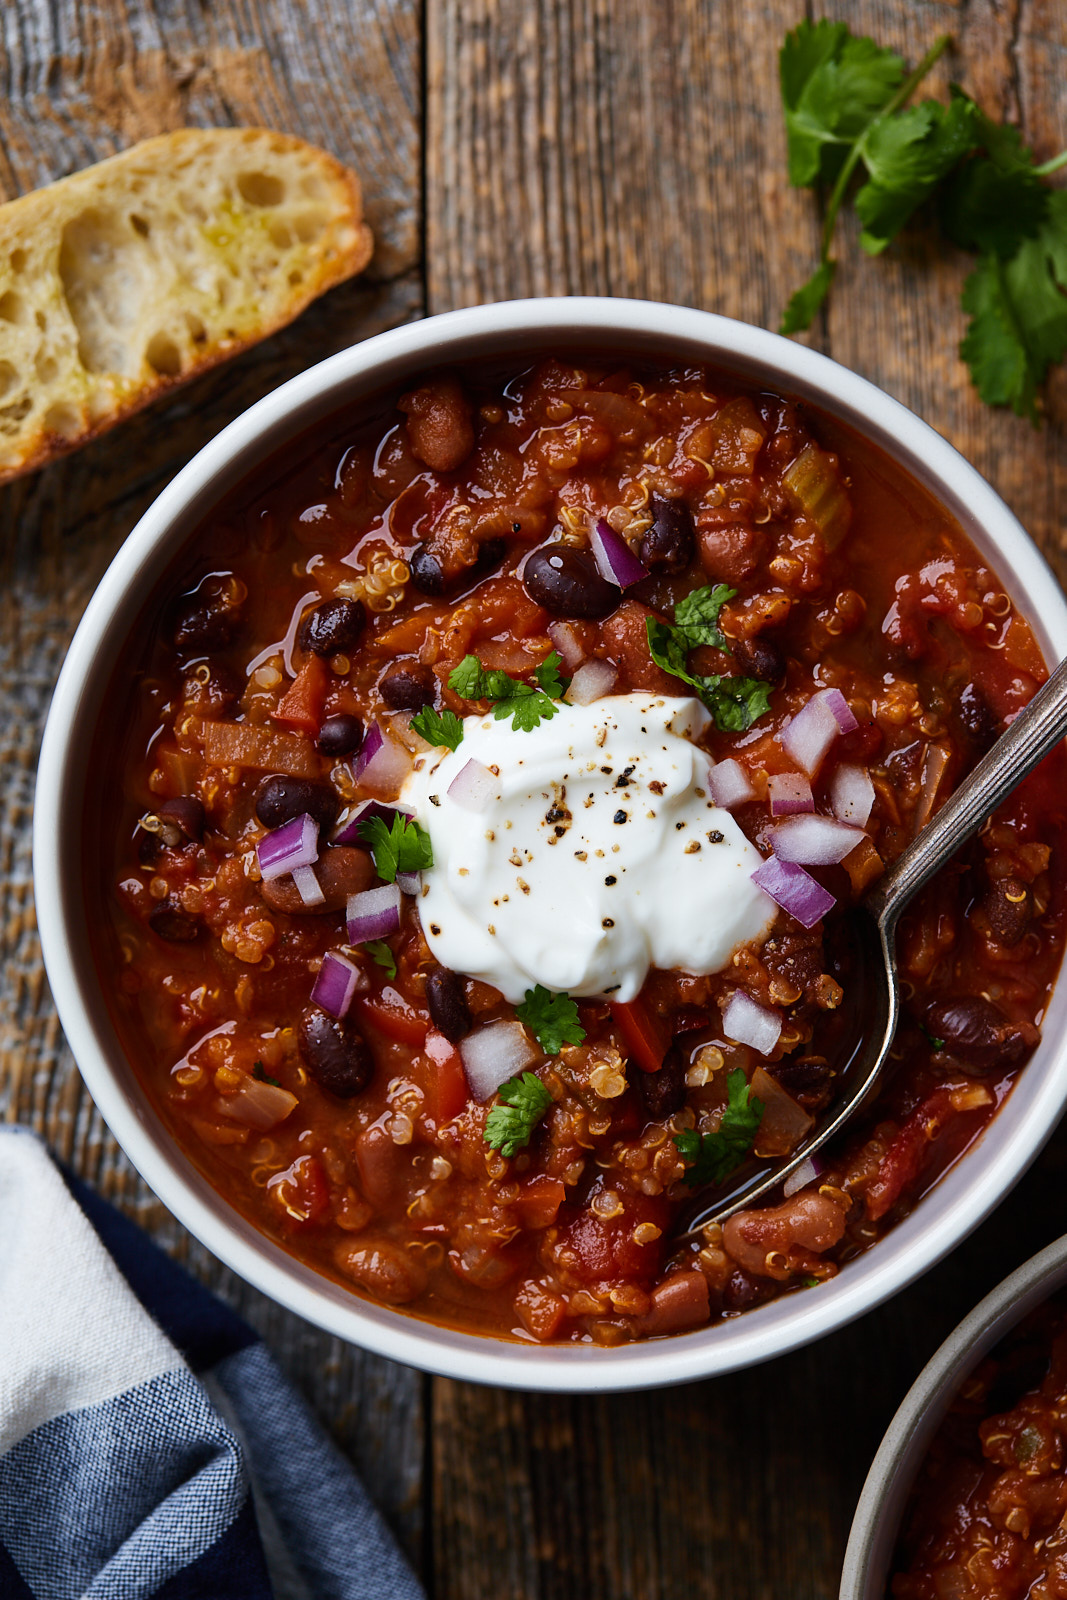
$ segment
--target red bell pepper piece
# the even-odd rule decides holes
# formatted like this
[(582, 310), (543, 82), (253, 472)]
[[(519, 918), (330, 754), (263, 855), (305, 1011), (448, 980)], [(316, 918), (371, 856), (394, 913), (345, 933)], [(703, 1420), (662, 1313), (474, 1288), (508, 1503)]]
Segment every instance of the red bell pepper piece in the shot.
[(298, 729), (316, 738), (323, 722), (323, 709), (330, 678), (329, 668), (321, 657), (313, 655), (306, 662), (273, 713), (274, 720)]
[(614, 1021), (622, 1034), (628, 1053), (644, 1071), (652, 1073), (660, 1070), (671, 1042), (671, 1036), (661, 1018), (647, 1007), (640, 997), (631, 1002), (610, 1004), (610, 1010)]

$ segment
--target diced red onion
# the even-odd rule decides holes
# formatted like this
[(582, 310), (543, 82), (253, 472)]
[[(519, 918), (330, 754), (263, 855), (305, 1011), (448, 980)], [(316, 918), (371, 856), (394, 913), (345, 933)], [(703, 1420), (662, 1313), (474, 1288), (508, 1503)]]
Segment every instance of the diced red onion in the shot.
[(568, 672), (574, 672), (586, 658), (587, 653), (576, 631), (574, 624), (555, 619), (548, 624), (547, 633), (559, 656), (564, 669)]
[(348, 896), (346, 912), (348, 935), (353, 944), (386, 937), (398, 931), (400, 926), (401, 891), (397, 883), (393, 883)]
[(821, 1175), (825, 1169), (824, 1162), (816, 1155), (806, 1159), (785, 1181), (783, 1188), (784, 1195), (788, 1198), (814, 1181)]
[(310, 867), (318, 858), (318, 825), (309, 814), (304, 813), (265, 835), (257, 845), (257, 856), (262, 880), (269, 882), (302, 867)]
[(772, 856), (751, 874), (752, 880), (760, 887), (781, 907), (805, 927), (810, 929), (836, 905), (835, 898), (800, 866)]
[(865, 836), (862, 830), (833, 818), (813, 814), (793, 816), (781, 822), (769, 831), (768, 840), (776, 856), (785, 861), (811, 865), (830, 865), (842, 861)]
[(866, 768), (843, 762), (836, 770), (830, 784), (830, 796), (833, 812), (838, 819), (861, 828), (865, 827), (869, 819), (875, 798), (875, 790)]
[(388, 805), (369, 798), (345, 813), (331, 837), (331, 843), (347, 845), (366, 845), (358, 830), (360, 824), (378, 817), (391, 827), (398, 812), (408, 818), (414, 817), (414, 813), (410, 808), (400, 805)]
[(405, 873), (397, 872), (395, 881), (405, 895), (418, 896), (421, 886), (421, 875), (417, 873)]
[(712, 766), (709, 775), (709, 786), (716, 805), (728, 809), (756, 798), (756, 792), (745, 769), (734, 759), (728, 758)]
[(567, 691), (567, 698), (570, 703), (584, 706), (594, 702), (610, 692), (616, 683), (617, 671), (615, 665), (608, 661), (596, 659), (581, 665), (574, 674)]
[(600, 574), (608, 582), (625, 589), (648, 576), (648, 569), (633, 553), (625, 540), (601, 517), (590, 532), (590, 545)]
[(821, 691), (821, 697), (833, 715), (842, 734), (846, 734), (856, 730), (859, 724), (841, 691), (836, 688), (831, 688)]
[(478, 1029), (467, 1035), (459, 1046), (464, 1068), (472, 1094), (480, 1102), (486, 1102), (501, 1085), (541, 1058), (521, 1023), (500, 1021)]
[(359, 987), (362, 975), (358, 967), (343, 957), (329, 951), (323, 958), (311, 995), (312, 1003), (336, 1018), (343, 1019), (349, 1010), (353, 996)]
[(809, 778), (797, 773), (773, 774), (768, 777), (768, 788), (770, 799), (771, 816), (787, 816), (799, 813), (806, 813), (814, 811), (814, 802)]
[(305, 906), (312, 907), (322, 905), (326, 900), (313, 867), (309, 866), (293, 868), (292, 877), (295, 885)]
[(412, 756), (402, 746), (384, 736), (379, 725), (376, 721), (367, 731), (354, 770), (355, 780), (360, 787), (388, 796), (396, 794), (412, 768)]
[(769, 1055), (775, 1047), (781, 1034), (783, 1024), (781, 1015), (775, 1010), (760, 1005), (740, 989), (733, 993), (722, 1014), (723, 1030), (729, 1039), (749, 1046), (765, 1056)]
[(841, 692), (836, 689), (826, 689), (814, 695), (780, 732), (779, 739), (784, 749), (809, 776), (815, 776), (834, 740), (841, 734), (854, 730), (858, 724)]
[(475, 758), (470, 758), (449, 785), (446, 792), (451, 800), (464, 809), (473, 812), (482, 812), (501, 795), (501, 779)]

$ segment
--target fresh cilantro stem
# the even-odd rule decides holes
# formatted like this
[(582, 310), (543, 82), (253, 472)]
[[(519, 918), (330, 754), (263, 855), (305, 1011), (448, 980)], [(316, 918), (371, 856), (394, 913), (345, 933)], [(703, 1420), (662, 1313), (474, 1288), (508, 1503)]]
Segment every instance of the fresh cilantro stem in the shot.
[(1034, 167), (1034, 171), (1038, 177), (1046, 177), (1067, 166), (1067, 149), (1044, 163)]
[(861, 158), (866, 134), (875, 122), (894, 113), (904, 105), (936, 63), (951, 41), (951, 35), (943, 35), (935, 43), (884, 106), (872, 117), (863, 131), (856, 139), (839, 173), (829, 197), (822, 233), (820, 262), (825, 268), (831, 264), (830, 251), (838, 214), (857, 164)]

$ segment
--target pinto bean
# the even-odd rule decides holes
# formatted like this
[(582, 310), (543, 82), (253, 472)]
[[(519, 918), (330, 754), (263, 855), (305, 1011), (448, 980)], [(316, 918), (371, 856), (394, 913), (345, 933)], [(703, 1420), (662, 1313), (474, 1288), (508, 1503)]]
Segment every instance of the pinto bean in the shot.
[(466, 997), (462, 978), (455, 971), (439, 966), (428, 975), (426, 986), (426, 1001), (431, 1018), (438, 1031), (455, 1044), (470, 1032), (472, 1025), (472, 1018)]
[(335, 914), (344, 909), (349, 895), (359, 893), (371, 887), (377, 879), (372, 858), (368, 852), (357, 847), (337, 845), (323, 850), (314, 868), (324, 898), (321, 904), (306, 906), (290, 874), (261, 883), (260, 890), (263, 899), (271, 910), (291, 915), (316, 915)]
[(649, 1119), (655, 1121), (661, 1121), (672, 1115), (684, 1105), (686, 1097), (686, 1064), (681, 1048), (676, 1044), (672, 1044), (660, 1069), (651, 1073), (641, 1070), (631, 1074), (631, 1082), (635, 1082), (639, 1098)]
[(779, 684), (785, 679), (786, 661), (782, 652), (776, 644), (760, 635), (755, 635), (750, 638), (740, 638), (731, 642), (733, 656), (743, 674), (774, 684)]
[(821, 1253), (839, 1242), (845, 1230), (846, 1211), (826, 1194), (801, 1192), (774, 1208), (739, 1211), (729, 1218), (723, 1229), (723, 1248), (744, 1271), (759, 1277), (783, 1278), (789, 1275), (788, 1257), (791, 1250)]
[(709, 1320), (710, 1310), (708, 1281), (702, 1272), (694, 1270), (673, 1273), (651, 1292), (651, 1309), (637, 1321), (641, 1334), (652, 1336), (669, 1334), (700, 1326)]
[(310, 814), (323, 830), (333, 826), (339, 811), (339, 798), (332, 786), (282, 775), (272, 775), (265, 778), (257, 788), (253, 803), (256, 816), (265, 827), (273, 829), (305, 813)]
[(156, 935), (168, 942), (186, 943), (195, 940), (200, 932), (200, 921), (185, 911), (176, 899), (168, 898), (155, 905), (148, 918), (149, 926)]
[(416, 711), (434, 703), (437, 680), (431, 668), (419, 663), (413, 663), (389, 672), (379, 683), (379, 691), (384, 701), (393, 709)]
[(356, 753), (362, 744), (364, 729), (361, 719), (357, 715), (341, 713), (327, 718), (321, 726), (317, 741), (319, 751), (328, 756), (343, 756)]
[(374, 1073), (374, 1060), (367, 1042), (351, 1019), (339, 1020), (314, 1007), (308, 1007), (301, 1015), (298, 1034), (298, 1047), (301, 1060), (310, 1077), (323, 1089), (341, 1099), (350, 1099), (368, 1086)]
[(1012, 1022), (996, 1004), (978, 994), (935, 1002), (927, 1008), (924, 1019), (927, 1032), (936, 1039), (942, 1040), (947, 1051), (971, 1074), (984, 1075), (1014, 1067), (1020, 1064), (1037, 1043), (1040, 1036), (1037, 1028), (1027, 1021)]
[(650, 498), (654, 521), (642, 537), (639, 553), (642, 561), (649, 569), (672, 574), (685, 570), (693, 560), (695, 549), (695, 532), (692, 513), (684, 501), (666, 499), (654, 493)]
[(426, 1287), (426, 1270), (413, 1251), (404, 1250), (390, 1241), (378, 1240), (344, 1244), (337, 1251), (334, 1258), (338, 1269), (367, 1293), (388, 1304), (404, 1304), (416, 1298)]
[(456, 378), (445, 377), (402, 395), (397, 406), (407, 416), (405, 427), (412, 453), (433, 470), (445, 472), (456, 470), (474, 449), (475, 439), (471, 407)]
[(335, 598), (320, 603), (307, 613), (301, 622), (298, 634), (298, 641), (302, 649), (323, 657), (351, 652), (359, 642), (366, 625), (366, 614), (359, 602), (345, 598)]
[(566, 545), (552, 545), (533, 551), (523, 567), (523, 583), (529, 597), (557, 617), (602, 618), (616, 610), (622, 599), (621, 590), (600, 575), (591, 556), (584, 551)]
[(714, 526), (701, 529), (699, 536), (700, 558), (705, 571), (711, 579), (736, 585), (751, 575), (756, 569), (762, 558), (766, 541), (763, 529), (736, 523), (728, 526)]

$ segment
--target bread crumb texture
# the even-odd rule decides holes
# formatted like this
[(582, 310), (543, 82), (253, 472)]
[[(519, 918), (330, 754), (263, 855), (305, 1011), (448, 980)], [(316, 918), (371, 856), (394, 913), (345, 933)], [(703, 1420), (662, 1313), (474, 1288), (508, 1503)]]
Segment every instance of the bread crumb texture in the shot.
[(144, 141), (117, 156), (0, 207), (0, 483), (80, 445), (159, 396), (286, 325), (323, 292), (363, 269), (372, 253), (373, 238), (364, 221), (357, 177), (325, 152), (292, 137), (260, 129), (184, 130)]

